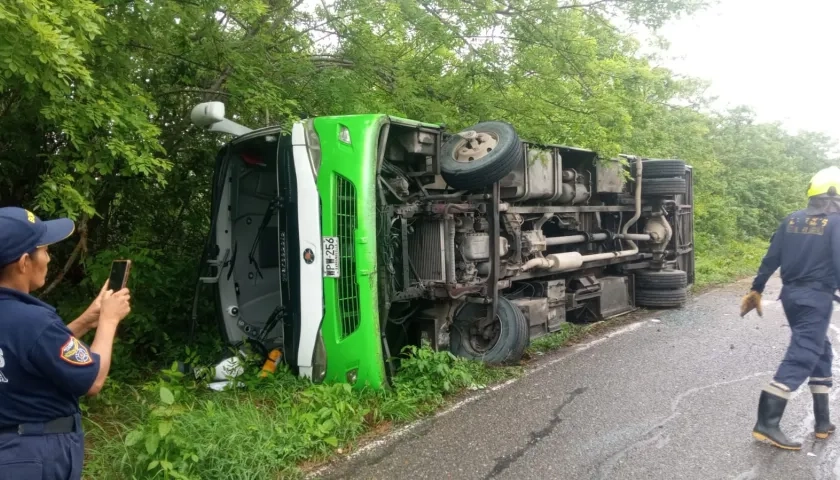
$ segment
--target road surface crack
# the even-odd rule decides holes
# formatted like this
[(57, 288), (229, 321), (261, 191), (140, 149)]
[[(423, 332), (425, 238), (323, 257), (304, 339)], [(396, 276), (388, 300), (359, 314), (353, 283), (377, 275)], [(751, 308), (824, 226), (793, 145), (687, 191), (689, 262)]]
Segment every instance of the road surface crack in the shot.
[(605, 475), (612, 470), (619, 461), (626, 456), (628, 452), (638, 447), (647, 445), (659, 441), (662, 435), (664, 427), (679, 415), (679, 405), (686, 398), (696, 393), (713, 388), (734, 384), (762, 376), (774, 373), (770, 371), (768, 372), (759, 372), (740, 378), (732, 380), (720, 382), (716, 382), (705, 386), (692, 388), (677, 395), (671, 403), (671, 414), (665, 418), (641, 435), (641, 437), (624, 448), (607, 457), (603, 462), (599, 463), (596, 469), (596, 478), (606, 478)]
[(578, 396), (584, 393), (589, 387), (582, 387), (576, 389), (569, 394), (565, 401), (556, 408), (551, 419), (546, 427), (530, 433), (530, 437), (527, 443), (512, 454), (503, 456), (496, 460), (496, 464), (493, 469), (484, 479), (488, 480), (495, 477), (502, 473), (523, 456), (543, 439), (550, 435), (556, 427), (562, 420), (559, 416), (562, 410)]

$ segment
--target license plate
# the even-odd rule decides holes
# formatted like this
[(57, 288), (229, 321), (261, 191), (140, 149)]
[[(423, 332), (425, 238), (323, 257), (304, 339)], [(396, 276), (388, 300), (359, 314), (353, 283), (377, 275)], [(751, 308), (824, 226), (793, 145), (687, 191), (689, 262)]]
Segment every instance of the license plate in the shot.
[(339, 257), (339, 242), (338, 237), (323, 237), (322, 241), (323, 255), (324, 260), (323, 265), (325, 277), (329, 277), (336, 278), (340, 276)]

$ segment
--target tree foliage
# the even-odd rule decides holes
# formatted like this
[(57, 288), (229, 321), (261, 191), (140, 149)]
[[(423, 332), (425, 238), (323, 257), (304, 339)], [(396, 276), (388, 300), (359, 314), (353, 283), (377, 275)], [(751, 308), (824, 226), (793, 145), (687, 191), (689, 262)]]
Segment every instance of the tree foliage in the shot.
[(680, 78), (639, 54), (638, 42), (618, 29), (615, 17), (656, 28), (669, 18), (690, 14), (704, 5), (698, 0), (230, 0), (17, 0), (0, 5), (0, 188), (0, 205), (23, 205), (45, 216), (69, 215), (80, 224), (76, 241), (58, 246), (46, 298), (70, 317), (97, 291), (113, 258), (129, 257), (135, 260), (133, 316), (121, 332), (120, 346), (139, 360), (179, 354), (188, 325), (196, 270), (208, 223), (208, 189), (218, 140), (190, 126), (189, 110), (200, 101), (221, 100), (242, 123), (254, 126), (289, 123), (303, 116), (381, 111), (458, 128), (483, 120), (504, 119), (516, 125), (522, 136), (532, 140), (577, 145), (613, 155), (619, 152), (686, 159), (696, 170), (698, 242), (702, 250), (768, 236), (784, 214), (803, 205), (807, 177), (831, 161), (831, 139), (812, 133), (792, 135), (776, 124), (759, 124), (748, 108), (710, 113), (700, 81)]

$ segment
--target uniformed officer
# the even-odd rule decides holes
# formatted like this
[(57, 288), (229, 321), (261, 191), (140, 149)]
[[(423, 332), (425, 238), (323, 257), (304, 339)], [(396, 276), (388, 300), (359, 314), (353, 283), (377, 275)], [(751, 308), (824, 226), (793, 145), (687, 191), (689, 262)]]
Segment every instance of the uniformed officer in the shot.
[[(44, 285), (49, 261), (48, 246), (67, 238), (75, 231), (74, 223), (68, 219), (42, 221), (32, 213), (19, 207), (0, 208), (0, 480), (81, 479), (84, 446), (78, 398), (84, 395), (96, 395), (102, 387), (109, 372), (113, 340), (118, 324), (130, 312), (128, 289), (114, 293), (103, 288), (98, 297), (78, 319), (66, 325), (52, 307), (29, 294)], [(97, 331), (90, 347), (78, 339), (94, 327)]]
[(755, 438), (784, 449), (801, 450), (801, 443), (790, 441), (778, 426), (791, 393), (801, 386), (807, 378), (812, 395), (815, 420), (815, 436), (823, 440), (836, 430), (829, 418), (828, 394), (832, 385), (832, 347), (828, 337), (828, 330), (833, 309), (833, 298), (840, 281), (840, 168), (830, 167), (820, 171), (812, 177), (807, 193), (809, 200), (807, 208), (790, 214), (784, 219), (771, 239), (771, 244), (763, 259), (750, 291), (741, 301), (741, 316), (754, 309), (762, 316), (761, 299), (766, 283), (775, 270), (780, 267), (783, 286), (780, 297), (791, 331), (791, 340), (785, 355), (773, 379), (761, 392), (758, 408), (758, 418), (752, 434)]

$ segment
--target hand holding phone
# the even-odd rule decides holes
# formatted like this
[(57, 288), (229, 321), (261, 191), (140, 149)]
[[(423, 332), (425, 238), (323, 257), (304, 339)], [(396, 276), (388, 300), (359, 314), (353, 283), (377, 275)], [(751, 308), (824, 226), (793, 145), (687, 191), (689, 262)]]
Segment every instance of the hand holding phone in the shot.
[(112, 263), (107, 289), (115, 293), (120, 290), (126, 287), (131, 267), (131, 260), (114, 260)]
[(130, 293), (126, 288), (131, 266), (131, 260), (115, 260), (112, 264), (111, 270), (106, 288), (102, 301), (100, 317), (100, 321), (119, 323), (130, 311)]

